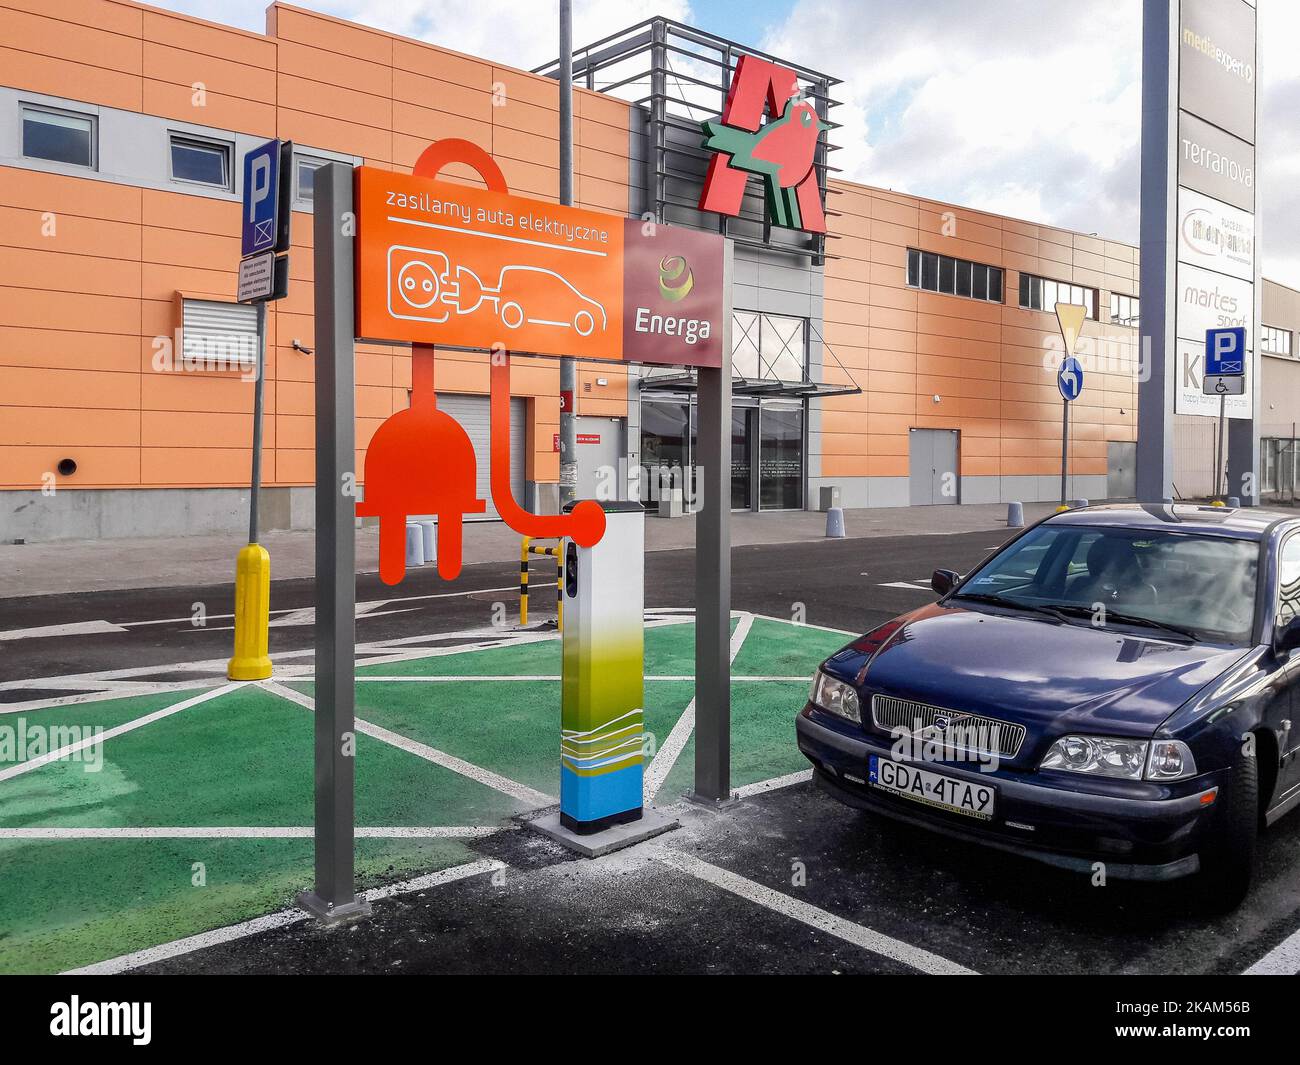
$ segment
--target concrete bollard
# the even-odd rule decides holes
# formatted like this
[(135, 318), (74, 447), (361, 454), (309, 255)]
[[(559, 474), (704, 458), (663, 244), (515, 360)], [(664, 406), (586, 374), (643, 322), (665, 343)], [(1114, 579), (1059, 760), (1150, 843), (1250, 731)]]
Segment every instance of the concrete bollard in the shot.
[(437, 528), (435, 520), (420, 520), (418, 524), (422, 533), (422, 551), (425, 564), (436, 562), (437, 557), (436, 544)]
[(830, 538), (842, 538), (846, 537), (843, 509), (839, 507), (831, 507), (826, 512), (826, 530), (825, 537)]
[(1021, 502), (1008, 502), (1007, 523), (1008, 528), (1020, 528), (1024, 527), (1024, 521), (1023, 506)]
[(406, 564), (408, 568), (423, 565), (425, 561), (423, 549), (423, 532), (418, 522), (406, 522)]
[(1229, 508), (1240, 508), (1241, 504), (1239, 497), (1233, 497), (1231, 496), (1227, 498), (1226, 503)]
[(1076, 509), (1086, 507), (1090, 504), (1087, 499), (1072, 499), (1068, 501), (1070, 509)]

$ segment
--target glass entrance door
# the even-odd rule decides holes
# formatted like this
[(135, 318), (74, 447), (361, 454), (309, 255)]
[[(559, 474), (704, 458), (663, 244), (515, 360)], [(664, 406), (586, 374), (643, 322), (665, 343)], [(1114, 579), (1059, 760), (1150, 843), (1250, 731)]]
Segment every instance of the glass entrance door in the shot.
[(788, 408), (763, 405), (760, 410), (759, 471), (759, 497), (760, 509), (801, 509), (803, 505), (803, 440), (804, 414), (802, 408)]
[(752, 451), (758, 412), (756, 408), (733, 407), (732, 415), (731, 462), (731, 510), (751, 510), (753, 505), (753, 460)]

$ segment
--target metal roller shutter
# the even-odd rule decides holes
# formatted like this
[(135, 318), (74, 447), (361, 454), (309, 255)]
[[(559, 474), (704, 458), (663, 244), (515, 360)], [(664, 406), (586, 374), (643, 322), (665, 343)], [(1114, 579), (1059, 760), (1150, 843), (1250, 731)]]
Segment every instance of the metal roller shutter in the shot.
[[(476, 457), (476, 481), (477, 497), (488, 502), (485, 515), (468, 515), (467, 520), (497, 519), (498, 515), (493, 503), (490, 490), (489, 439), (489, 401), (487, 397), (439, 393), (437, 399), (438, 408), (456, 419), (467, 432), (473, 444)], [(525, 484), (526, 400), (513, 398), (510, 404), (511, 482), (515, 498), (521, 506), (525, 505)]]
[(182, 336), (182, 356), (187, 368), (219, 370), (243, 370), (255, 365), (257, 354), (257, 312), (254, 306), (203, 300), (184, 299), (183, 303)]

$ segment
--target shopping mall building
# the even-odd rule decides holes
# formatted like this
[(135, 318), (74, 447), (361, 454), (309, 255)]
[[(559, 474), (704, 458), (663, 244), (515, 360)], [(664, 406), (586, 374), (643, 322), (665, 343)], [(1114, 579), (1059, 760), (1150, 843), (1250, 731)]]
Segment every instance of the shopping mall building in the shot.
[[(407, 171), (431, 140), (463, 137), (491, 151), (514, 193), (556, 202), (559, 190), (557, 67), (528, 72), (276, 3), (261, 35), (120, 0), (0, 0), (0, 540), (240, 531), (248, 510), (255, 310), (234, 302), (243, 153), (272, 137), (294, 142), (291, 284), (268, 312), (263, 527), (309, 527), (313, 517), (312, 197), (314, 168), (332, 160)], [(755, 50), (658, 18), (575, 53), (574, 186), (578, 206), (727, 234), (735, 241), (732, 508), (758, 511), (815, 508), (831, 486), (847, 508), (1057, 499), (1062, 446), (1055, 301), (1083, 303), (1086, 388), (1072, 410), (1069, 495), (1094, 499), (1132, 497), (1138, 366), (1138, 263), (1136, 246), (839, 180), (834, 151), (851, 132), (836, 125), (836, 79), (789, 56), (765, 58), (790, 69), (825, 124), (813, 161), (827, 232), (772, 225), (758, 179), (735, 216), (698, 209), (708, 162), (700, 124), (721, 114), (738, 58)], [(695, 384), (689, 372), (583, 363), (577, 385), (580, 488), (584, 495), (650, 493), (665, 471), (690, 494)], [(1294, 484), (1294, 421), (1300, 421), (1300, 293), (1267, 283), (1263, 299), (1264, 492)], [(547, 507), (558, 479), (559, 373), (554, 359), (517, 360), (511, 416), (516, 494)], [(409, 399), (410, 359), (405, 348), (368, 344), (357, 347), (357, 447)], [(436, 393), (478, 445), (480, 486), (487, 475), (487, 356), (451, 350), (438, 354)], [(1187, 496), (1208, 492), (1212, 419), (1184, 418), (1176, 437), (1177, 489)], [(215, 337), (240, 355), (226, 361), (206, 358)]]

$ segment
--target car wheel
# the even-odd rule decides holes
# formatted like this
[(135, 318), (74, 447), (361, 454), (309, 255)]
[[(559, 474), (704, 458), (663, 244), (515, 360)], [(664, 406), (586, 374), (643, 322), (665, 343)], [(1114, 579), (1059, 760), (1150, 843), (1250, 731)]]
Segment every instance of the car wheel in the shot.
[(1258, 769), (1256, 759), (1239, 752), (1234, 762), (1231, 782), (1221, 798), (1215, 821), (1200, 852), (1201, 863), (1200, 894), (1205, 905), (1213, 912), (1224, 912), (1235, 908), (1248, 893), (1253, 876), (1256, 846), (1259, 829)]
[(590, 335), (594, 329), (594, 317), (588, 310), (581, 310), (575, 315), (574, 322), (574, 327), (576, 332), (581, 336), (585, 337)]

